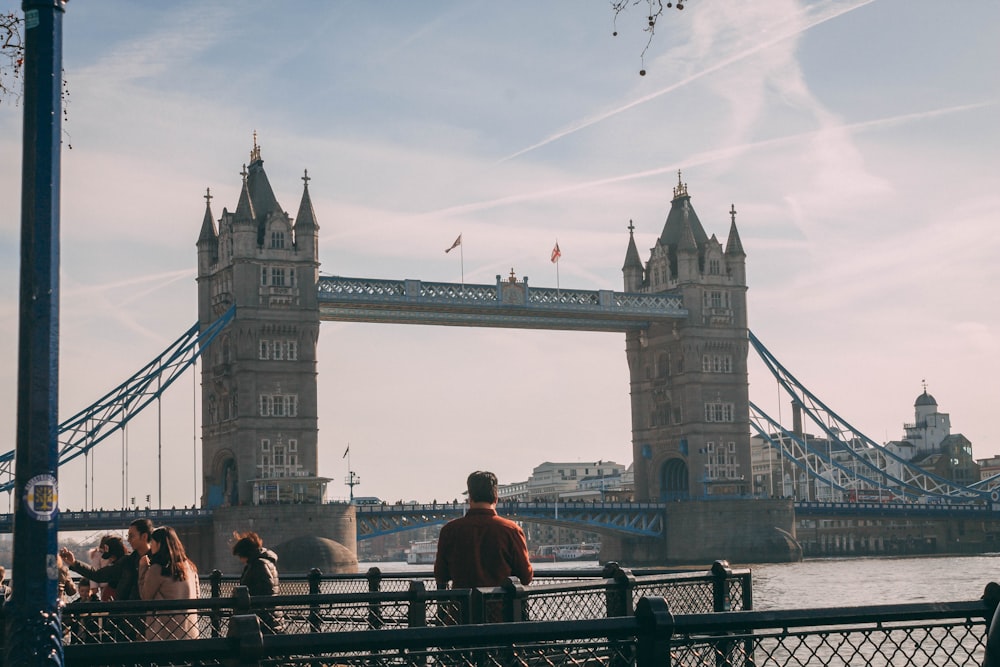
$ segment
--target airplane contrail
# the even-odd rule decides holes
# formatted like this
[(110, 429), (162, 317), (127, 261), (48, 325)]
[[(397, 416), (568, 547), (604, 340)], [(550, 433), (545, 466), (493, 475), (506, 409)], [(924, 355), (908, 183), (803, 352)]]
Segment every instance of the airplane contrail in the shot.
[(968, 104), (897, 115), (879, 119), (823, 127), (809, 131), (697, 153), (681, 161), (650, 169), (533, 192), (512, 195), (486, 201), (455, 206), (414, 216), (417, 219), (455, 215), (483, 210), (516, 203), (561, 195), (600, 186), (639, 179), (675, 171), (681, 167), (689, 168), (731, 158), (738, 153), (812, 138), (822, 133), (834, 130), (860, 131), (921, 120), (996, 105), (996, 101)]
[(732, 64), (773, 46), (773, 45), (802, 33), (814, 27), (871, 3), (876, 0), (864, 0), (845, 8), (839, 8), (828, 14), (822, 14), (811, 22), (794, 30), (781, 33), (769, 40), (759, 43), (751, 48), (736, 54), (667, 87), (639, 98), (619, 107), (584, 120), (564, 130), (558, 132), (534, 144), (501, 159), (498, 163), (506, 162), (610, 118), (678, 89)]

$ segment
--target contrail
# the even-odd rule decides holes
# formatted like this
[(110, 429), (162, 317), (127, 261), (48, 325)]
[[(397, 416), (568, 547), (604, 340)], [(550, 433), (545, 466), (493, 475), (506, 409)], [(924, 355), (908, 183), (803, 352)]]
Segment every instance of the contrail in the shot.
[(534, 192), (512, 195), (491, 200), (451, 207), (413, 217), (417, 219), (449, 216), (478, 211), (521, 202), (546, 198), (616, 183), (634, 180), (676, 171), (680, 167), (688, 168), (731, 158), (735, 155), (746, 151), (809, 139), (832, 130), (860, 131), (921, 120), (996, 105), (998, 102), (982, 102), (898, 115), (885, 118), (833, 126), (825, 126), (815, 130), (698, 153), (683, 160), (656, 168)]
[(515, 158), (591, 126), (678, 89), (721, 69), (755, 54), (789, 38), (793, 37), (830, 20), (871, 3), (876, 0), (863, 0), (854, 5), (843, 9), (839, 8), (827, 15), (821, 15), (813, 21), (792, 31), (782, 33), (771, 39), (723, 60), (687, 78), (658, 91), (648, 94), (620, 107), (582, 121), (541, 141), (501, 159), (497, 163), (502, 163)]
[(128, 278), (114, 282), (92, 285), (82, 285), (68, 288), (63, 290), (63, 295), (69, 297), (77, 297), (98, 292), (103, 292), (124, 287), (129, 287), (152, 282), (156, 283), (148, 292), (156, 289), (163, 285), (174, 282), (185, 277), (194, 277), (194, 272), (190, 269), (183, 269), (153, 274), (149, 274)]

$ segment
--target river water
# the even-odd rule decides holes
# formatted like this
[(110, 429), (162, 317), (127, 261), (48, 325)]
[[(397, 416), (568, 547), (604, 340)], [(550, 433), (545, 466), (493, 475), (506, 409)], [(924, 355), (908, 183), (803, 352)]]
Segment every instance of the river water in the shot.
[[(974, 600), (979, 598), (987, 581), (1000, 581), (1000, 553), (973, 556), (825, 559), (810, 559), (797, 563), (748, 565), (752, 572), (754, 608), (760, 610), (855, 606), (920, 602), (949, 602)], [(391, 562), (359, 564), (359, 572), (365, 572), (372, 565), (388, 572), (429, 572), (430, 566)], [(600, 567), (596, 560), (572, 563), (543, 563), (534, 565), (537, 573), (549, 569), (594, 569)], [(744, 567), (734, 562), (734, 567)]]

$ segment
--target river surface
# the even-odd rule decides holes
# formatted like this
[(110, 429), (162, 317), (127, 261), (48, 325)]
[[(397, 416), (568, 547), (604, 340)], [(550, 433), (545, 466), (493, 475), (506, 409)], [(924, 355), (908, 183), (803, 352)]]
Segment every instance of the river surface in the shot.
[[(811, 559), (798, 563), (749, 565), (752, 572), (754, 609), (761, 610), (853, 606), (918, 602), (949, 602), (975, 600), (980, 597), (987, 581), (1000, 581), (1000, 553), (974, 556), (825, 559)], [(363, 572), (374, 565), (386, 572), (430, 572), (429, 565), (409, 565), (402, 562), (360, 563), (358, 571)], [(600, 567), (596, 560), (571, 563), (541, 563), (535, 565), (536, 573), (551, 569), (594, 569)]]

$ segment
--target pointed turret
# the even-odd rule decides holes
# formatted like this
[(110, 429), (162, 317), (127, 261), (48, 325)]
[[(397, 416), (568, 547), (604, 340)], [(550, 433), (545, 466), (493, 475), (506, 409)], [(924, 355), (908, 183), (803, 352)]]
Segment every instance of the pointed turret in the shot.
[(216, 228), (211, 210), (210, 203), (211, 198), (210, 189), (206, 189), (206, 208), (198, 240), (198, 245), (205, 243), (217, 243), (218, 239), (218, 233)]
[(197, 243), (199, 264), (199, 275), (206, 275), (210, 272), (211, 266), (218, 261), (218, 252), (219, 240), (210, 205), (211, 196), (210, 189), (206, 189), (206, 209)]
[(306, 169), (302, 178), (304, 185), (303, 192), (295, 222), (295, 226), (296, 234), (317, 231), (319, 227), (315, 219), (315, 212), (311, 200), (308, 188), (308, 183), (310, 178)]
[(690, 203), (690, 198), (687, 185), (681, 181), (681, 172), (678, 170), (678, 185), (673, 188), (673, 198), (671, 202), (671, 209), (668, 215), (659, 239), (661, 244), (675, 249), (683, 232), (685, 217), (698, 247), (701, 248), (708, 239), (707, 235), (698, 217)]
[(730, 273), (737, 285), (746, 285), (746, 275), (745, 262), (746, 256), (738, 231), (735, 220), (736, 214), (735, 206), (731, 203), (731, 225), (725, 251), (726, 263)]
[(302, 178), (304, 184), (302, 196), (294, 225), (294, 243), (298, 254), (318, 259), (318, 232), (319, 228), (308, 188), (309, 179), (308, 170), (304, 170), (304, 174)]
[(254, 146), (253, 146), (247, 179), (247, 187), (255, 215), (259, 221), (264, 221), (273, 212), (281, 213), (282, 209), (277, 201), (267, 176), (264, 170), (260, 147), (256, 142), (256, 133), (254, 133)]
[(627, 292), (637, 292), (641, 288), (643, 280), (643, 267), (634, 239), (634, 225), (631, 219), (628, 226), (629, 232), (629, 241), (626, 253), (625, 262), (622, 268), (624, 276), (624, 287)]
[(745, 253), (737, 228), (735, 220), (736, 213), (735, 206), (731, 204), (731, 224), (727, 241), (725, 252), (727, 256), (740, 256), (745, 257)]
[(680, 230), (680, 237), (676, 247), (677, 267), (677, 279), (682, 282), (696, 279), (699, 274), (699, 247), (691, 223), (690, 210), (686, 199), (683, 203)]
[(242, 189), (234, 215), (234, 223), (238, 224), (251, 223), (255, 220), (256, 216), (253, 204), (250, 195), (248, 184), (248, 172), (245, 164), (241, 173), (242, 177)]

